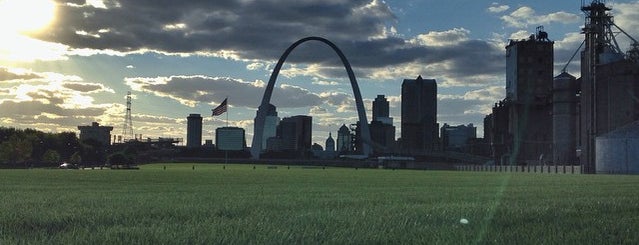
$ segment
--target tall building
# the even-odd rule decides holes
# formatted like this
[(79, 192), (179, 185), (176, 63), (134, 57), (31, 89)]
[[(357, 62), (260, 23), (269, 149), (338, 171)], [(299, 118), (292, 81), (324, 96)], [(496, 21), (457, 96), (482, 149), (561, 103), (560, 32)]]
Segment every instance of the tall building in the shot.
[(80, 138), (79, 136), (81, 142), (91, 139), (96, 141), (100, 143), (104, 146), (110, 146), (111, 135), (110, 133), (113, 129), (113, 127), (107, 126), (101, 126), (96, 122), (92, 122), (92, 126), (77, 126), (80, 131)]
[(276, 137), (277, 131), (277, 127), (280, 121), (280, 119), (276, 110), (275, 106), (271, 104), (269, 104), (269, 105), (265, 119), (262, 140), (262, 150), (266, 150), (267, 148), (267, 140), (272, 137)]
[(202, 143), (202, 118), (200, 114), (190, 114), (187, 118), (187, 147), (193, 148), (194, 147), (201, 147)]
[(411, 154), (423, 154), (435, 150), (438, 139), (437, 112), (437, 87), (435, 79), (423, 79), (420, 75), (415, 79), (405, 79), (402, 84), (401, 111), (402, 124), (401, 128), (402, 148), (403, 151)]
[(369, 125), (369, 129), (371, 132), (371, 140), (374, 144), (373, 148), (375, 153), (387, 153), (392, 152), (395, 145), (395, 127), (392, 125), (384, 123), (380, 121), (372, 121)]
[(340, 153), (344, 153), (351, 152), (354, 150), (353, 143), (353, 138), (349, 128), (344, 124), (338, 129), (337, 147), (336, 151)]
[(536, 35), (531, 35), (529, 39), (516, 41), (512, 40), (506, 48), (506, 99), (509, 111), (508, 126), (508, 131), (512, 138), (512, 145), (508, 146), (510, 150), (509, 164), (537, 164), (541, 161), (545, 162), (552, 160), (552, 102), (553, 80), (553, 42), (548, 39), (548, 35), (540, 26)]
[(235, 127), (221, 127), (216, 129), (216, 145), (218, 150), (223, 150), (238, 151), (246, 149), (245, 131), (243, 128)]
[(385, 124), (389, 124), (392, 125), (393, 123), (393, 119), (389, 116), (390, 112), (389, 107), (389, 103), (385, 97), (384, 95), (377, 95), (376, 99), (373, 101), (372, 105), (372, 110), (373, 116), (372, 121), (379, 121)]
[(377, 98), (372, 102), (373, 114), (373, 119), (369, 125), (369, 129), (371, 132), (371, 141), (373, 141), (373, 148), (374, 152), (379, 153), (387, 153), (392, 151), (394, 146), (395, 140), (395, 128), (393, 125), (393, 118), (389, 117), (389, 103), (384, 95), (377, 95)]
[(441, 132), (442, 146), (443, 150), (448, 151), (452, 151), (467, 152), (468, 147), (470, 139), (476, 139), (476, 127), (472, 124), (465, 125), (451, 126), (445, 123), (441, 128)]
[(282, 140), (281, 146), (282, 150), (295, 151), (305, 156), (311, 150), (312, 142), (312, 117), (308, 116), (298, 115), (299, 116), (287, 117), (282, 119), (279, 124), (277, 132), (277, 136)]

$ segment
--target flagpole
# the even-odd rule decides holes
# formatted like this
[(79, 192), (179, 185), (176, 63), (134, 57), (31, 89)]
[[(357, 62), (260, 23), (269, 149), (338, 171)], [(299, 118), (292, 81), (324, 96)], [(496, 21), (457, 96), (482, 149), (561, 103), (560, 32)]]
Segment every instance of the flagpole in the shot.
[[(229, 125), (228, 121), (229, 114), (228, 107), (229, 109), (228, 102), (228, 95), (225, 100), (226, 102), (226, 126), (228, 129)], [(225, 165), (228, 165), (228, 150), (225, 150)]]
[(228, 124), (229, 119), (228, 121), (229, 114), (228, 107), (229, 109), (228, 102), (228, 95), (225, 100), (227, 101), (226, 108), (227, 108), (226, 115), (226, 127), (229, 127), (229, 122)]

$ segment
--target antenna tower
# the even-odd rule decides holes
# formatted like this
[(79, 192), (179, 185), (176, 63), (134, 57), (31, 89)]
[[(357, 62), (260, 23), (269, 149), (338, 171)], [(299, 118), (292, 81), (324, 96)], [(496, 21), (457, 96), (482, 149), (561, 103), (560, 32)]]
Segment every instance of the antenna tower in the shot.
[(131, 93), (132, 92), (128, 91), (127, 96), (127, 105), (124, 125), (123, 128), (122, 136), (123, 138), (123, 142), (126, 142), (133, 139), (133, 128), (132, 124), (131, 105)]

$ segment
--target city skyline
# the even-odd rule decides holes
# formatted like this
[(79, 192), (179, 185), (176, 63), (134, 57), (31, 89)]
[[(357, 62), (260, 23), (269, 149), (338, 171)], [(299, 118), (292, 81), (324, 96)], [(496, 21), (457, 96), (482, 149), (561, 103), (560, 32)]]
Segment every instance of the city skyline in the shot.
[[(73, 1), (57, 1), (53, 6), (55, 12), (49, 25), (37, 31), (38, 21), (45, 24), (52, 7), (41, 2), (5, 0), (0, 2), (4, 18), (0, 31), (7, 35), (0, 48), (0, 126), (37, 129), (47, 131), (74, 131), (78, 125), (87, 125), (94, 121), (114, 128), (113, 134), (121, 132), (125, 117), (126, 91), (133, 91), (132, 112), (134, 133), (149, 137), (186, 137), (186, 116), (193, 113), (205, 115), (228, 96), (230, 125), (246, 129), (247, 144), (251, 145), (255, 112), (277, 57), (294, 41), (307, 36), (322, 36), (336, 43), (351, 62), (362, 92), (369, 122), (372, 118), (372, 102), (379, 93), (387, 96), (398, 137), (401, 131), (400, 101), (401, 81), (422, 75), (425, 79), (437, 79), (439, 93), (437, 123), (454, 125), (473, 123), (480, 128), (484, 116), (490, 112), (491, 106), (505, 97), (505, 47), (509, 39), (523, 39), (534, 33), (537, 25), (544, 25), (550, 39), (555, 41), (555, 76), (583, 40), (580, 27), (583, 23), (580, 1), (557, 2), (491, 1), (450, 1), (446, 3), (403, 1), (388, 3), (377, 1), (312, 1), (308, 2), (280, 1), (280, 5), (248, 1), (230, 1), (223, 4), (194, 1), (177, 3), (171, 8), (138, 1), (88, 1), (83, 5)], [(273, 102), (282, 118), (297, 115), (313, 115), (313, 143), (323, 144), (329, 132), (336, 136), (339, 126), (357, 122), (354, 100), (346, 75), (337, 58), (320, 45), (308, 43), (294, 51), (284, 67), (273, 96)], [(616, 23), (634, 36), (639, 36), (638, 17), (631, 12), (639, 7), (639, 1), (611, 1)], [(214, 129), (226, 125), (223, 117), (204, 116), (202, 139), (213, 139)], [(26, 10), (46, 13), (28, 25), (10, 26), (28, 16), (17, 2), (32, 4)], [(567, 71), (579, 77), (579, 60), (573, 60)], [(627, 48), (627, 41), (622, 39), (621, 46)]]

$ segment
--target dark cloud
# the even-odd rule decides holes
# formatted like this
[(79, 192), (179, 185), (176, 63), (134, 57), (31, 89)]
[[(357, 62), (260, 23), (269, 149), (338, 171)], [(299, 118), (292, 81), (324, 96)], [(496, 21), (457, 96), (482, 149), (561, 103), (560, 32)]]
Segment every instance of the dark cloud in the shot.
[(54, 115), (57, 117), (68, 118), (83, 117), (87, 117), (91, 118), (101, 116), (105, 113), (105, 108), (98, 108), (94, 107), (90, 108), (65, 108), (60, 105), (61, 99), (53, 97), (44, 93), (40, 93), (38, 94), (29, 94), (33, 95), (35, 100), (29, 101), (13, 102), (15, 101), (3, 101), (0, 105), (0, 118), (32, 118), (40, 115), (44, 113)]
[[(189, 106), (194, 106), (200, 103), (218, 103), (230, 96), (230, 105), (252, 108), (256, 108), (259, 104), (264, 92), (264, 83), (260, 81), (251, 82), (247, 82), (237, 79), (226, 77), (186, 76), (173, 76), (168, 78), (125, 78), (126, 83), (135, 90), (151, 93), (157, 96), (170, 98)], [(272, 97), (272, 104), (282, 108), (295, 108), (320, 105), (325, 99), (318, 95), (300, 87), (288, 85), (281, 85), (276, 89), (274, 89)]]
[(8, 68), (4, 67), (0, 67), (0, 81), (14, 80), (17, 79), (33, 79), (40, 78), (42, 77), (38, 75), (33, 73), (28, 73), (22, 74), (11, 71)]
[(107, 89), (104, 85), (100, 84), (92, 83), (76, 83), (70, 82), (62, 85), (63, 87), (80, 92), (87, 93), (103, 91), (103, 90)]
[[(112, 50), (124, 52), (152, 50), (169, 53), (193, 53), (230, 54), (235, 58), (251, 60), (277, 60), (286, 47), (295, 41), (307, 36), (323, 36), (335, 42), (344, 52), (354, 66), (364, 70), (359, 73), (370, 73), (366, 68), (379, 68), (414, 63), (428, 64), (447, 61), (451, 64), (449, 69), (458, 72), (458, 76), (485, 74), (497, 71), (503, 67), (503, 51), (484, 41), (464, 40), (469, 31), (458, 29), (436, 33), (428, 43), (415, 43), (408, 39), (392, 35), (390, 24), (396, 20), (390, 9), (383, 1), (375, 0), (338, 1), (334, 0), (262, 0), (258, 1), (240, 0), (219, 1), (201, 0), (180, 1), (121, 0), (105, 2), (107, 9), (78, 4), (59, 4), (58, 19), (50, 32), (42, 34), (37, 38), (68, 45), (73, 48), (86, 48), (98, 50)], [(324, 70), (342, 66), (337, 56), (326, 47), (317, 43), (308, 43), (295, 50), (288, 61), (292, 63), (319, 63)]]

